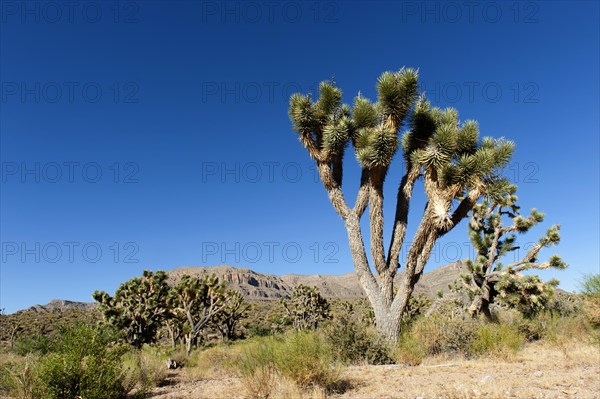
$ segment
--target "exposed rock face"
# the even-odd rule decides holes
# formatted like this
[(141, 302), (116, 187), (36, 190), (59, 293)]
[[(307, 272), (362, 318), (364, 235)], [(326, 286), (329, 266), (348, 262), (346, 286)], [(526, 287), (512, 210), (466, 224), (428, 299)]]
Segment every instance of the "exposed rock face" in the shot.
[[(169, 283), (174, 283), (186, 274), (193, 276), (201, 276), (207, 274), (214, 274), (228, 283), (231, 288), (238, 290), (248, 299), (276, 299), (289, 297), (294, 286), (301, 284), (317, 287), (323, 296), (330, 298), (337, 298), (348, 299), (365, 297), (355, 272), (342, 275), (308, 275), (290, 274), (280, 276), (256, 272), (249, 269), (221, 265), (210, 267), (197, 267), (189, 266), (175, 269), (168, 272)], [(464, 270), (465, 266), (461, 261), (438, 268), (429, 273), (423, 275), (415, 289), (416, 293), (422, 292), (433, 299), (439, 290), (448, 291), (448, 285), (453, 283)]]
[(281, 277), (274, 275), (258, 273), (248, 269), (221, 265), (223, 266), (205, 267), (184, 267), (172, 270), (167, 272), (169, 284), (173, 284), (186, 274), (192, 276), (201, 276), (214, 273), (219, 279), (227, 282), (230, 288), (238, 290), (246, 297), (250, 299), (275, 299), (287, 297), (291, 291), (291, 287)]

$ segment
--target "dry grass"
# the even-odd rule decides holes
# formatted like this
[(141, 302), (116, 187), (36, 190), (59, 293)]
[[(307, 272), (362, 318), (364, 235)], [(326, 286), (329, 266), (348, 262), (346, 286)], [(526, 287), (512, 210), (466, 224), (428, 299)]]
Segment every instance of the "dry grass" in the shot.
[[(292, 381), (278, 378), (269, 399), (332, 398), (362, 398), (367, 399), (399, 398), (447, 399), (498, 398), (560, 398), (595, 399), (600, 397), (600, 347), (576, 340), (563, 341), (559, 344), (538, 342), (526, 345), (510, 363), (494, 357), (467, 360), (458, 356), (453, 357), (441, 356), (425, 358), (420, 366), (412, 367), (398, 365), (384, 366), (357, 366), (344, 369), (341, 376), (343, 380), (352, 382), (353, 388), (342, 394), (328, 395), (318, 387), (308, 391), (300, 390)], [(173, 384), (155, 390), (152, 399), (212, 399), (249, 398), (239, 377), (213, 375), (191, 381), (182, 378), (183, 370), (179, 370), (172, 380)]]

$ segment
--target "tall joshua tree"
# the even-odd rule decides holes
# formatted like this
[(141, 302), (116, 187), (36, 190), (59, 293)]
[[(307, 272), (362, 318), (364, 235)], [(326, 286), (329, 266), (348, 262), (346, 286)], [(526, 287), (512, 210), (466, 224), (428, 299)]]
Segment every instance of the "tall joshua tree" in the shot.
[[(454, 287), (467, 293), (471, 300), (468, 312), (474, 316), (481, 314), (491, 321), (490, 304), (496, 302), (519, 310), (526, 315), (531, 315), (546, 305), (558, 281), (553, 280), (545, 284), (537, 275), (522, 275), (525, 270), (553, 268), (562, 269), (568, 267), (558, 255), (553, 255), (545, 262), (538, 262), (538, 255), (541, 249), (558, 244), (560, 240), (558, 224), (553, 226), (525, 253), (524, 257), (505, 266), (499, 261), (503, 256), (519, 249), (515, 244), (516, 233), (523, 234), (544, 220), (544, 215), (533, 208), (529, 217), (523, 217), (517, 204), (516, 187), (512, 185), (507, 185), (505, 194), (486, 199), (474, 207), (469, 226), (469, 235), (477, 255), (474, 261), (469, 260), (467, 264), (468, 273), (463, 274), (459, 283)], [(510, 225), (505, 224), (507, 219), (512, 221)]]
[[(418, 73), (415, 69), (402, 69), (398, 72), (384, 72), (377, 82), (378, 99), (374, 104), (359, 94), (355, 99), (353, 106), (342, 104), (342, 91), (332, 82), (322, 82), (319, 87), (319, 98), (314, 102), (310, 95), (295, 94), (291, 96), (289, 112), (293, 127), (303, 145), (316, 164), (318, 173), (334, 208), (345, 224), (354, 265), (361, 284), (374, 310), (378, 332), (389, 341), (396, 341), (399, 335), (402, 316), (406, 310), (409, 298), (424, 269), (436, 240), (450, 231), (464, 218), (481, 197), (493, 191), (503, 180), (498, 177), (497, 171), (507, 164), (513, 152), (513, 142), (486, 138), (480, 141), (477, 122), (471, 121), (459, 122), (457, 110), (433, 108), (424, 98), (418, 96)], [(384, 244), (383, 187), (388, 170), (399, 147), (401, 147), (406, 171), (399, 184), (390, 245), (387, 250)], [(404, 272), (394, 295), (394, 279), (401, 266), (400, 251), (404, 242), (408, 223), (409, 205), (416, 182), (422, 178), (427, 201), (423, 214), (404, 261)], [(350, 206), (342, 191), (343, 159), (348, 142), (351, 144), (362, 171), (360, 183), (354, 206)], [(366, 252), (360, 221), (368, 206), (369, 212), (371, 258), (374, 274)], [(399, 138), (405, 119), (408, 123), (408, 130)]]

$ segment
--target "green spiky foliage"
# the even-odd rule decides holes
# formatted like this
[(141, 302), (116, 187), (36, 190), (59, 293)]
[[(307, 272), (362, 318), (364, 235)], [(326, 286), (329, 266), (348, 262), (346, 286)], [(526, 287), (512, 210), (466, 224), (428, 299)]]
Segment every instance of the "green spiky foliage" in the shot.
[(558, 255), (553, 255), (545, 262), (538, 262), (538, 255), (541, 249), (558, 244), (560, 240), (559, 225), (552, 226), (525, 255), (522, 259), (504, 266), (500, 260), (504, 256), (521, 248), (516, 245), (517, 234), (523, 234), (544, 220), (544, 215), (535, 209), (526, 217), (520, 214), (520, 209), (517, 205), (516, 187), (512, 185), (504, 185), (473, 208), (469, 229), (469, 236), (476, 252), (476, 258), (467, 262), (467, 271), (454, 286), (454, 290), (465, 292), (471, 300), (469, 311), (473, 316), (482, 314), (491, 320), (490, 304), (495, 303), (519, 310), (526, 316), (532, 316), (547, 306), (552, 296), (553, 289), (559, 282), (555, 280), (545, 283), (536, 275), (525, 275), (521, 272), (533, 269), (546, 269), (550, 268), (563, 269), (567, 266)]
[[(479, 138), (479, 127), (474, 120), (461, 121), (456, 110), (451, 108), (443, 109), (433, 107), (418, 91), (418, 70), (403, 68), (396, 72), (384, 72), (377, 81), (377, 100), (373, 102), (359, 94), (350, 106), (342, 102), (342, 92), (333, 81), (321, 83), (316, 101), (309, 95), (295, 94), (290, 97), (289, 115), (295, 132), (317, 166), (317, 170), (334, 208), (344, 221), (348, 234), (354, 265), (364, 290), (374, 310), (378, 332), (390, 341), (397, 341), (402, 315), (406, 311), (413, 288), (421, 276), (437, 239), (450, 231), (460, 222), (483, 195), (491, 195), (508, 183), (500, 177), (500, 171), (510, 160), (514, 147), (513, 142), (503, 139)], [(384, 182), (395, 156), (400, 150), (404, 164), (404, 174), (399, 184), (391, 240), (387, 249), (384, 243), (383, 190)], [(399, 258), (406, 235), (410, 203), (414, 186), (421, 180), (428, 201), (403, 264)], [(342, 191), (344, 156), (350, 145), (361, 169), (361, 179), (354, 206), (349, 205)], [(369, 217), (371, 260), (367, 255), (360, 220), (368, 207)], [(395, 295), (394, 278), (402, 265), (406, 268)]]
[(222, 339), (226, 339), (230, 340), (235, 339), (238, 325), (240, 321), (248, 315), (251, 305), (246, 302), (242, 294), (238, 291), (230, 289), (225, 294), (225, 302), (223, 311), (216, 315), (212, 324), (217, 331), (221, 334)]
[(205, 275), (201, 277), (192, 277), (188, 275), (184, 275), (176, 285), (169, 291), (168, 303), (171, 310), (179, 320), (184, 320), (183, 326), (181, 326), (183, 338), (188, 356), (192, 352), (193, 346), (197, 344), (198, 339), (205, 328), (225, 307), (225, 284), (218, 279), (215, 275)]
[(286, 300), (282, 300), (281, 302), (294, 328), (299, 331), (315, 330), (322, 321), (330, 319), (330, 306), (328, 302), (320, 293), (317, 287), (309, 287), (301, 284), (294, 287), (291, 298)]
[(129, 343), (138, 348), (143, 344), (147, 344), (155, 342), (157, 338), (157, 333), (163, 323), (167, 310), (166, 301), (169, 288), (166, 282), (167, 277), (164, 271), (153, 272), (146, 270), (141, 277), (131, 279), (121, 285), (112, 297), (104, 291), (95, 291), (92, 298), (99, 303), (99, 307), (106, 321), (123, 331)]

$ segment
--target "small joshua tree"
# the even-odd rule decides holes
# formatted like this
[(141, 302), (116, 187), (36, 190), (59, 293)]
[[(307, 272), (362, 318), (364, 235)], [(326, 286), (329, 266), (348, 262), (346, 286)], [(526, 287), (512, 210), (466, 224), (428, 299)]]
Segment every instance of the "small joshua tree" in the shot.
[(113, 297), (102, 291), (94, 291), (93, 298), (99, 303), (99, 307), (106, 321), (125, 332), (128, 341), (134, 346), (139, 348), (143, 344), (156, 342), (157, 332), (161, 326), (167, 312), (166, 300), (169, 288), (166, 282), (167, 276), (163, 271), (156, 272), (144, 271), (143, 276), (134, 278), (124, 283), (118, 288)]
[[(351, 106), (342, 103), (342, 91), (332, 82), (321, 82), (316, 102), (310, 95), (295, 94), (290, 97), (289, 117), (300, 141), (316, 164), (318, 173), (335, 210), (343, 220), (347, 231), (351, 255), (361, 285), (374, 311), (377, 330), (387, 341), (395, 342), (399, 337), (402, 319), (415, 285), (419, 280), (437, 240), (456, 227), (483, 195), (491, 193), (501, 181), (498, 172), (510, 161), (514, 145), (510, 141), (487, 138), (479, 141), (479, 129), (475, 120), (460, 121), (457, 110), (435, 108), (418, 93), (418, 72), (409, 68), (382, 74), (377, 83), (378, 102), (373, 103), (359, 94)], [(404, 175), (399, 183), (390, 243), (387, 250), (384, 244), (384, 182), (395, 155), (400, 147), (404, 164)], [(424, 211), (403, 264), (404, 270), (397, 291), (394, 290), (394, 279), (401, 266), (400, 254), (406, 236), (409, 214), (409, 206), (416, 183), (422, 179), (427, 200)], [(353, 149), (361, 170), (360, 183), (354, 205), (350, 205), (342, 190), (344, 164), (343, 159), (349, 143)], [(368, 207), (369, 211), (371, 262), (367, 255), (360, 220)], [(409, 128), (402, 134), (401, 129), (405, 121)]]
[(183, 338), (185, 342), (187, 355), (191, 354), (192, 348), (205, 327), (225, 308), (226, 304), (224, 292), (225, 288), (224, 284), (214, 275), (209, 276), (205, 275), (201, 278), (184, 275), (181, 279), (178, 284), (173, 287), (170, 292), (168, 302), (171, 309), (175, 316), (185, 320), (183, 327)]
[(301, 284), (294, 287), (292, 294), (291, 299), (281, 301), (295, 329), (300, 331), (313, 330), (317, 328), (319, 323), (330, 318), (329, 305), (328, 301), (322, 297), (319, 291), (316, 287), (309, 287)]
[[(468, 260), (467, 265), (468, 273), (463, 274), (453, 289), (467, 293), (471, 301), (468, 311), (473, 316), (482, 314), (491, 321), (490, 304), (495, 302), (518, 310), (527, 316), (531, 316), (548, 304), (553, 292), (553, 287), (559, 283), (555, 280), (545, 283), (536, 275), (522, 275), (525, 270), (555, 268), (564, 270), (567, 266), (558, 255), (552, 255), (547, 262), (537, 262), (540, 249), (560, 243), (559, 225), (552, 226), (526, 254), (523, 258), (505, 266), (499, 261), (503, 256), (520, 248), (515, 245), (516, 233), (524, 234), (544, 219), (544, 215), (533, 208), (529, 217), (523, 217), (517, 204), (516, 187), (508, 184), (503, 195), (487, 198), (473, 208), (469, 229), (470, 238), (477, 255), (474, 261)], [(505, 219), (510, 219), (512, 223), (505, 226)]]

